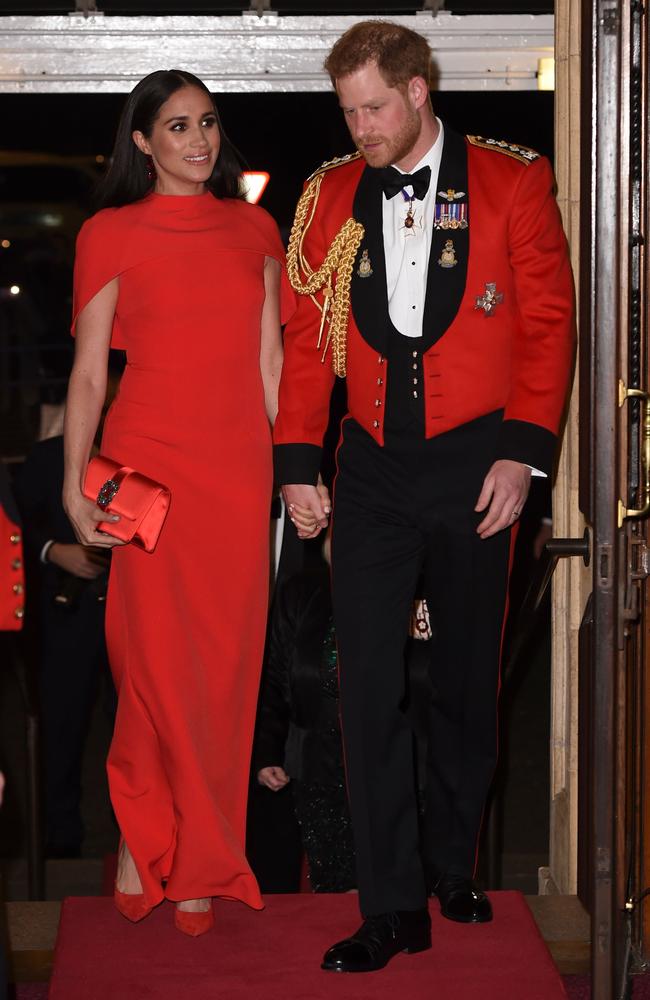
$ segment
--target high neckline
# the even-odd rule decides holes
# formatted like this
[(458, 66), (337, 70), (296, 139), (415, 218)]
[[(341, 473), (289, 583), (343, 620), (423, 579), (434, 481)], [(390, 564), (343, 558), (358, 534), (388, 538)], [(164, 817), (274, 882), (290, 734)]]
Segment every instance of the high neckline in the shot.
[(210, 196), (215, 197), (210, 190), (206, 190), (201, 193), (192, 195), (188, 194), (166, 194), (154, 191), (150, 192), (146, 197), (151, 198), (170, 200), (179, 200), (188, 201), (200, 199)]

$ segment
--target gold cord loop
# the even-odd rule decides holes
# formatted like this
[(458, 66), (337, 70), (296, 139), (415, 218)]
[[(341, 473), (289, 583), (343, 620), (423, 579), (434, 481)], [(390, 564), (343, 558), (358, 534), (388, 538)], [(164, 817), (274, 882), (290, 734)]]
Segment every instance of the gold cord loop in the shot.
[[(321, 312), (321, 321), (317, 345), (317, 349), (321, 349), (326, 320), (329, 324), (321, 360), (324, 362), (328, 347), (332, 346), (332, 365), (337, 377), (346, 377), (346, 338), (348, 317), (350, 305), (350, 286), (355, 258), (364, 235), (364, 227), (352, 218), (345, 222), (335, 237), (320, 267), (313, 272), (303, 255), (302, 246), (305, 234), (313, 217), (323, 177), (320, 173), (310, 181), (298, 203), (287, 252), (287, 273), (293, 289), (299, 294), (311, 296)], [(322, 305), (313, 296), (323, 289), (324, 300)], [(302, 280), (301, 271), (305, 274), (306, 280)]]

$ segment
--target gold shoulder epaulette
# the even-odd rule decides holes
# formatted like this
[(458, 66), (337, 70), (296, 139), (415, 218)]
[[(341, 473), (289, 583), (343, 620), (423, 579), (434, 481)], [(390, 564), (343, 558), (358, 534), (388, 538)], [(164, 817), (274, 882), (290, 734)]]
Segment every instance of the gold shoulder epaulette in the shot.
[(513, 158), (527, 165), (540, 157), (540, 154), (534, 150), (524, 146), (479, 136), (468, 135), (467, 138), (470, 143), (475, 146), (500, 152)]
[(341, 157), (336, 157), (330, 161), (326, 161), (307, 178), (307, 182), (311, 180), (316, 176), (335, 168), (356, 160), (361, 157), (361, 153), (357, 151), (358, 152), (347, 154)]

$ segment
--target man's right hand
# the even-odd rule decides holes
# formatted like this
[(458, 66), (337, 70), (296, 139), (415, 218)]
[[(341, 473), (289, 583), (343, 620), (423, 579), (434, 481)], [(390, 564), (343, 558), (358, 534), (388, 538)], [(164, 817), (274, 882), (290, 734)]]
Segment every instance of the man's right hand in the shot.
[(107, 558), (101, 550), (76, 543), (67, 544), (54, 542), (50, 547), (47, 553), (47, 561), (52, 563), (74, 576), (89, 580), (94, 579), (107, 569)]
[(327, 488), (320, 482), (318, 486), (303, 484), (295, 484), (282, 486), (282, 491), (289, 517), (296, 527), (299, 539), (316, 538), (322, 529), (327, 528), (329, 515), (331, 511), (331, 504)]

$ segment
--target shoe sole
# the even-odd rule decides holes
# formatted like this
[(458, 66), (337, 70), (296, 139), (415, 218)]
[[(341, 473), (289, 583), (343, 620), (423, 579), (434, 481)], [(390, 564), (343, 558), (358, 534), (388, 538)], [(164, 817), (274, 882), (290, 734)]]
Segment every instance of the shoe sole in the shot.
[[(379, 971), (387, 966), (391, 959), (396, 956), (394, 955), (383, 964), (369, 968), (359, 969), (347, 969), (332, 965), (322, 963), (320, 967), (322, 971), (328, 971), (338, 973), (359, 974)], [(424, 943), (410, 945), (395, 954), (405, 953), (410, 954), (414, 954), (428, 950), (432, 947), (430, 939)]]
[(441, 908), (440, 913), (445, 918), (452, 921), (467, 924), (475, 924), (492, 922), (493, 917), (492, 913), (486, 917), (478, 917), (474, 916), (470, 917), (463, 917), (452, 915)]

